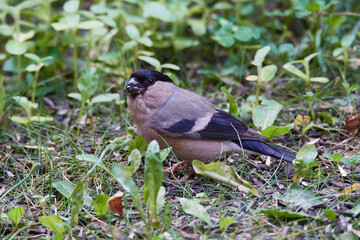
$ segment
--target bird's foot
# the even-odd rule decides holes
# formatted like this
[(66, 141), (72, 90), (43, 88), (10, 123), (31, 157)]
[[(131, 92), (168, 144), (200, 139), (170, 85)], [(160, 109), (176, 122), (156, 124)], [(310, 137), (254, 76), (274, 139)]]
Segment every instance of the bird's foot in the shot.
[(164, 168), (164, 173), (168, 174), (173, 172), (177, 171), (182, 168), (186, 168), (189, 167), (188, 162), (184, 161), (177, 163), (173, 165), (170, 167), (168, 167)]

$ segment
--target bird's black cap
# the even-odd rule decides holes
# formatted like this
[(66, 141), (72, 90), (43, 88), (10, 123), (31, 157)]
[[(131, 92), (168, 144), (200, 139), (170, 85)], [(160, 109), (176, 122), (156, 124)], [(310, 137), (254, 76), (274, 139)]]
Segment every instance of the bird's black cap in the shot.
[(136, 71), (130, 76), (130, 80), (131, 78), (135, 78), (139, 80), (139, 81), (143, 81), (148, 79), (152, 79), (156, 81), (172, 82), (172, 80), (166, 75), (160, 72), (154, 70), (146, 69), (140, 69)]

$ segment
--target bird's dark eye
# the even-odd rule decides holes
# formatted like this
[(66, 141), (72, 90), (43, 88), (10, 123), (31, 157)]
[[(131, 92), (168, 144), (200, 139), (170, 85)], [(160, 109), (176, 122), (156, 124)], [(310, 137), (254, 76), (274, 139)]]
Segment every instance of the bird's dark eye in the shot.
[(149, 84), (151, 85), (155, 83), (155, 80), (151, 78), (149, 78), (148, 81)]

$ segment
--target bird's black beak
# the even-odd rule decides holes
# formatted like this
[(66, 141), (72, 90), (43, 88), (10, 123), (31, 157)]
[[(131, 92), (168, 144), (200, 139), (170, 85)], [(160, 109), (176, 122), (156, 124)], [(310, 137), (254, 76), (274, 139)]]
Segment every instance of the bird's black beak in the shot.
[(136, 95), (144, 91), (146, 89), (135, 79), (137, 78), (132, 78), (126, 83), (125, 88), (125, 90), (129, 92), (130, 94), (135, 95)]

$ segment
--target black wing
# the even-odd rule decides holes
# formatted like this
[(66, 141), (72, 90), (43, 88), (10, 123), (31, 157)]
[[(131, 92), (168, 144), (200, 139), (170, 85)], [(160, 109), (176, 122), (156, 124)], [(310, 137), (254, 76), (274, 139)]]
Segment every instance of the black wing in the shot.
[(243, 122), (237, 118), (230, 114), (220, 109), (216, 109), (212, 115), (208, 119), (205, 126), (198, 130), (197, 121), (200, 121), (197, 119), (184, 119), (175, 123), (167, 128), (159, 129), (162, 132), (171, 136), (183, 137), (188, 138), (210, 140), (250, 140), (269, 141), (269, 140), (250, 128)]
[(207, 125), (203, 130), (198, 131), (198, 133), (201, 137), (201, 139), (214, 140), (232, 140), (237, 139), (243, 135), (248, 132), (249, 128), (247, 125), (232, 115), (220, 109), (216, 109), (216, 112), (212, 116), (210, 121)]

